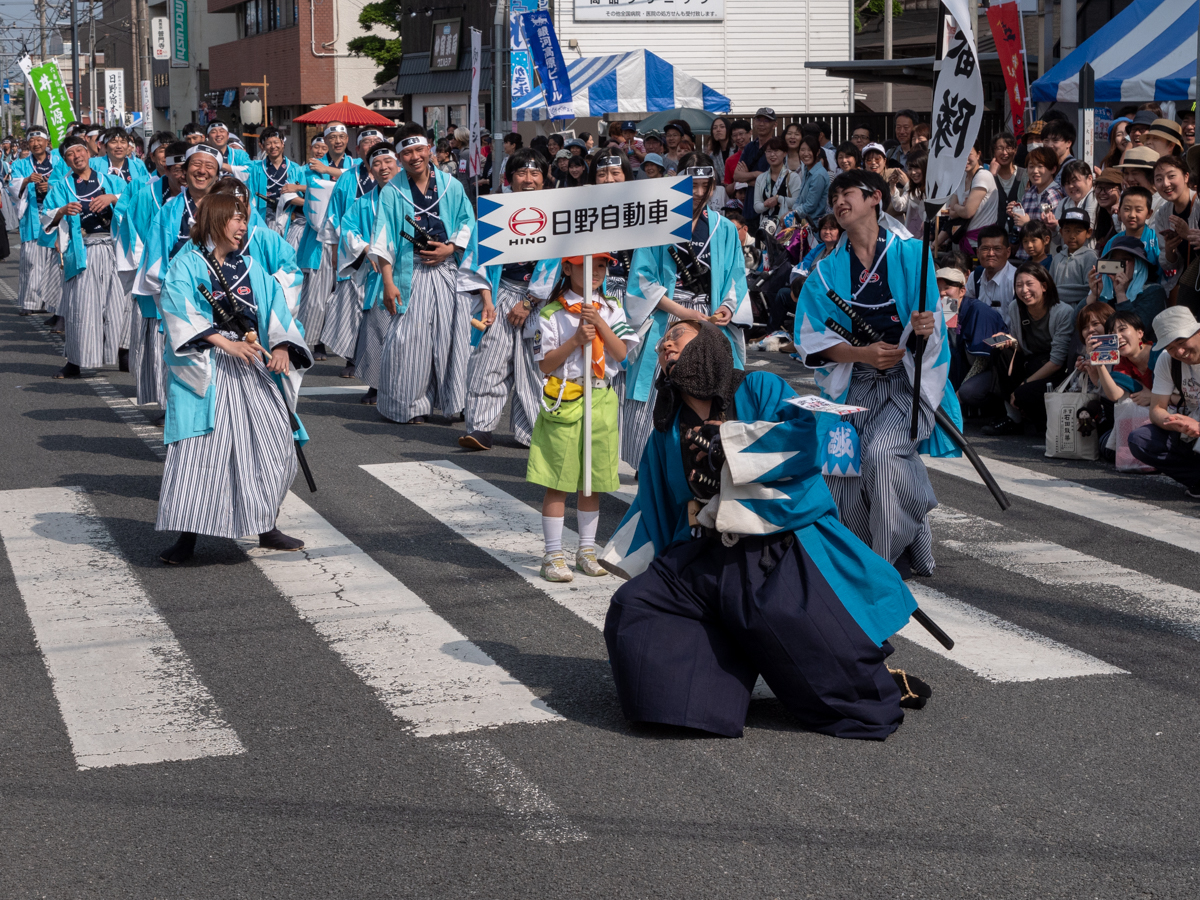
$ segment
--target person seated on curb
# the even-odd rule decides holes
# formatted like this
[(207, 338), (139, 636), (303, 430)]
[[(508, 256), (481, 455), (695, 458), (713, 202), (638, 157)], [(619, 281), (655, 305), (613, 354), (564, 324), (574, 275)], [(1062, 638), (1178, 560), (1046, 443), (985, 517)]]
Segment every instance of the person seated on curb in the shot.
[[(1084, 340), (1084, 352), (1076, 359), (1076, 369), (1083, 372), (1102, 397), (1099, 401), (1080, 412), (1080, 432), (1086, 436), (1091, 430), (1088, 419), (1092, 419), (1100, 434), (1099, 443), (1101, 456), (1110, 462), (1114, 458), (1116, 447), (1109, 449), (1109, 438), (1114, 422), (1114, 405), (1128, 397), (1139, 406), (1147, 407), (1151, 404), (1154, 366), (1159, 354), (1145, 338), (1146, 327), (1136, 313), (1124, 311), (1110, 314), (1107, 320)], [(1088, 351), (1094, 347), (1096, 339), (1100, 334), (1117, 335), (1120, 361), (1113, 366), (1091, 364)], [(1098, 303), (1084, 308), (1088, 310), (1108, 305)]]
[(1054, 284), (1044, 266), (1038, 263), (1027, 262), (1018, 269), (1015, 281), (1015, 296), (1009, 304), (1005, 318), (1009, 322), (1008, 339), (995, 347), (991, 370), (964, 381), (959, 393), (962, 403), (973, 406), (984, 405), (991, 396), (1000, 395), (1006, 402), (1009, 415), (982, 429), (985, 435), (1024, 434), (1026, 418), (1037, 429), (1044, 429), (1046, 384), (1050, 382), (1056, 384), (1062, 379), (1072, 336), (1075, 317), (1071, 306), (1060, 301)]
[(1176, 306), (1159, 313), (1153, 324), (1157, 340), (1153, 349), (1164, 351), (1155, 364), (1150, 411), (1151, 423), (1134, 431), (1129, 438), (1129, 449), (1134, 457), (1184, 485), (1186, 497), (1200, 501), (1200, 455), (1197, 451), (1197, 439), (1200, 433), (1200, 324), (1188, 308)]
[(981, 265), (972, 274), (967, 283), (966, 297), (980, 300), (1003, 315), (1009, 300), (1013, 297), (1016, 268), (1010, 262), (1010, 245), (1007, 231), (1003, 225), (994, 225), (980, 230), (977, 254)]

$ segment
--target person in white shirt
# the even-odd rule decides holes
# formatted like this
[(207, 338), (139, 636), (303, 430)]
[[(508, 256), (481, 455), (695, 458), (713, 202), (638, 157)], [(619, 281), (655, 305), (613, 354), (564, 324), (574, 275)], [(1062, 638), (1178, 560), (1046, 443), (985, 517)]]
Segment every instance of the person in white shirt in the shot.
[(980, 165), (981, 155), (980, 142), (978, 139), (968, 155), (963, 188), (964, 193), (955, 196), (946, 204), (945, 212), (952, 217), (968, 220), (967, 229), (960, 243), (960, 249), (969, 256), (974, 255), (982, 229), (996, 223), (999, 209), (999, 198), (995, 178), (990, 171)]
[(992, 225), (980, 230), (977, 251), (981, 266), (968, 280), (966, 296), (984, 302), (1004, 315), (1009, 301), (1013, 298), (1015, 269), (1009, 262), (1010, 247), (1006, 229), (1001, 225)]
[(757, 177), (754, 190), (754, 210), (764, 219), (769, 218), (782, 226), (783, 219), (793, 208), (801, 192), (802, 176), (786, 167), (787, 147), (780, 137), (772, 137), (762, 146), (769, 168)]

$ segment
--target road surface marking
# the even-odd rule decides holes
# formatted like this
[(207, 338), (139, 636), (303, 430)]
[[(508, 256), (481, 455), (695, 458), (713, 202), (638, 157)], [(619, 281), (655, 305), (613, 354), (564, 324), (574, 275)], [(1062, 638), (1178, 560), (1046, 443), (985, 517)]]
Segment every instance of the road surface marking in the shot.
[(81, 487), (16, 490), (0, 493), (0, 535), (47, 668), (77, 763), (80, 769), (184, 760), (244, 753), (244, 748), (167, 624), (155, 608)]
[(396, 717), (410, 723), (416, 736), (450, 734), (514, 723), (533, 723), (561, 720), (560, 716), (436, 613), (426, 603), (296, 496), (289, 492), (276, 523), (283, 532), (305, 540), (306, 548), (298, 553), (246, 549), (256, 565), (355, 673), (364, 680)]
[(367, 392), (368, 386), (364, 384), (356, 385), (317, 386), (307, 387), (301, 387), (299, 391), (299, 396), (325, 396), (351, 394), (361, 394)]

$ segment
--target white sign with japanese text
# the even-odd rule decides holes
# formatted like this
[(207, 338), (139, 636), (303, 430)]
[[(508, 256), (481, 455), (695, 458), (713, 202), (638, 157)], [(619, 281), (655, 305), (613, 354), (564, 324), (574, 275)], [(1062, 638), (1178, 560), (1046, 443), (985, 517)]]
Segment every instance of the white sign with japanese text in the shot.
[(125, 103), (124, 69), (104, 69), (105, 102), (106, 114), (108, 122), (114, 125), (122, 125), (124, 121)]
[(167, 60), (171, 58), (172, 52), (170, 25), (168, 17), (153, 17), (151, 21), (151, 43), (153, 58), (157, 60)]
[(574, 0), (574, 21), (605, 21), (610, 22), (647, 20), (681, 22), (716, 22), (724, 20), (724, 0)]
[(954, 19), (956, 27), (946, 41), (934, 93), (933, 116), (926, 180), (928, 186), (927, 207), (944, 203), (957, 191), (963, 180), (967, 159), (980, 129), (984, 112), (984, 94), (966, 0), (941, 0)]
[(690, 176), (577, 187), (569, 190), (548, 190), (481, 196), (478, 200), (479, 263), (486, 265), (502, 264), (663, 245), (690, 239), (692, 220), (692, 189)]

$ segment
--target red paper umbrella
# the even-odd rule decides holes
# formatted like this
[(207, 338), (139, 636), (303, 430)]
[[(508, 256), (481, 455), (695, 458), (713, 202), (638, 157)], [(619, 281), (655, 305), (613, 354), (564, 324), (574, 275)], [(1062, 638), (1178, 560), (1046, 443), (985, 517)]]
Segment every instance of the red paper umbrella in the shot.
[(295, 117), (294, 122), (306, 124), (325, 124), (336, 121), (352, 127), (371, 126), (380, 126), (393, 127), (395, 122), (361, 105), (349, 102), (347, 96), (343, 96), (341, 102), (330, 104), (308, 113)]

